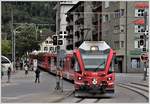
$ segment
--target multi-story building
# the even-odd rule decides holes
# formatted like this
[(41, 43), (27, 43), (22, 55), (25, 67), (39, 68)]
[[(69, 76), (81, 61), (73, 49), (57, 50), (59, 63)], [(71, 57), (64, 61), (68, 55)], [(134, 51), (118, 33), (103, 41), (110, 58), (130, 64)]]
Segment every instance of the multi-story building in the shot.
[(102, 15), (100, 13), (102, 9), (101, 5), (102, 6), (100, 1), (92, 1), (94, 2), (86, 1), (87, 2), (80, 1), (71, 8), (67, 13), (67, 18), (68, 26), (66, 27), (66, 31), (67, 29), (69, 39), (67, 41), (67, 49), (71, 49), (71, 50), (76, 47), (79, 47), (81, 43), (85, 40), (89, 40), (94, 41), (101, 40), (101, 20), (100, 16)]
[(66, 49), (66, 40), (67, 34), (66, 29), (67, 23), (66, 19), (67, 15), (66, 14), (69, 9), (77, 2), (75, 1), (61, 1), (59, 5), (60, 5), (59, 8), (60, 9), (59, 12), (59, 16), (60, 16), (58, 20), (59, 22), (59, 28), (60, 34), (58, 35), (62, 34), (60, 35), (62, 36), (58, 36), (62, 39), (63, 39), (63, 45), (59, 47), (64, 50)]
[(117, 1), (108, 1), (106, 2), (102, 2), (103, 19), (102, 24), (102, 40), (105, 40), (112, 48), (116, 50), (116, 71), (119, 72), (143, 72), (143, 64), (140, 59), (141, 51), (140, 44), (139, 39), (140, 41), (140, 35), (143, 35), (144, 30), (143, 28), (144, 22), (138, 22), (144, 19), (143, 14), (146, 11), (148, 11), (148, 3), (146, 0), (145, 2), (141, 1)]

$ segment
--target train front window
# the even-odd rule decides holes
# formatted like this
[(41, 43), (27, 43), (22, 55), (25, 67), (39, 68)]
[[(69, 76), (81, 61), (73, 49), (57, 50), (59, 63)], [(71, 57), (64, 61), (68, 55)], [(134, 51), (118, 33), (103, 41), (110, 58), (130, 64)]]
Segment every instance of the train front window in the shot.
[(96, 56), (92, 55), (94, 56), (92, 56), (84, 55), (82, 56), (85, 68), (85, 70), (88, 70), (93, 71), (91, 70), (95, 71), (104, 70), (107, 59), (107, 55), (103, 56), (94, 55)]
[(84, 50), (80, 51), (81, 53), (81, 54), (83, 61), (85, 69), (85, 70), (90, 71), (97, 71), (104, 70), (106, 65), (107, 59), (109, 52), (108, 50), (107, 52), (97, 51), (93, 52), (89, 51), (82, 51)]

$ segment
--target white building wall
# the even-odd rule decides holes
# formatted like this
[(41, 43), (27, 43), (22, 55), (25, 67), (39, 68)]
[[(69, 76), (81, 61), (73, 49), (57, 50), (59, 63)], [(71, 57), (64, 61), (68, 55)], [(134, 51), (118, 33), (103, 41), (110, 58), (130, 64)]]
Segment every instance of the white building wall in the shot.
[(65, 37), (64, 39), (64, 35), (67, 35), (66, 32), (67, 21), (66, 20), (67, 15), (66, 14), (69, 9), (71, 9), (71, 8), (74, 4), (76, 2), (70, 1), (64, 1), (60, 3), (61, 7), (60, 5), (60, 32), (62, 32), (61, 36), (62, 34), (63, 36), (62, 40), (63, 38), (63, 44), (64, 45), (60, 46), (60, 49), (66, 50), (66, 41), (67, 41)]
[[(48, 37), (47, 39), (40, 44), (40, 52), (46, 52), (55, 53), (56, 51), (56, 46), (53, 46), (53, 42), (51, 37)], [(47, 47), (47, 51), (46, 49)]]

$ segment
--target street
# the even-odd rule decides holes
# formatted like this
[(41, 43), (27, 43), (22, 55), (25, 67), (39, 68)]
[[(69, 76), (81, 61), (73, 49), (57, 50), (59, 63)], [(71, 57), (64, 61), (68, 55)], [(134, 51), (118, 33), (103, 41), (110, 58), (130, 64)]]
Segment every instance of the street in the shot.
[[(135, 103), (137, 102), (144, 103), (148, 102), (148, 82), (146, 81), (142, 81), (143, 76), (142, 75), (144, 74), (125, 74), (117, 73), (116, 75), (116, 79), (115, 96), (111, 98), (78, 98), (74, 97), (74, 92), (73, 94), (74, 87), (72, 83), (68, 81), (64, 80), (63, 83), (63, 92), (55, 90), (56, 83), (56, 79), (55, 76), (43, 71), (41, 73), (40, 79), (41, 77), (41, 83), (36, 83), (34, 82), (35, 78), (35, 73), (31, 70), (27, 76), (26, 76), (23, 71), (18, 70), (17, 72), (13, 73), (11, 78), (10, 83), (7, 83), (7, 76), (4, 76), (1, 83), (2, 87), (1, 89), (2, 93), (2, 102), (5, 103), (30, 103), (53, 103), (55, 102), (60, 103), (58, 102), (64, 103), (68, 102), (75, 103), (105, 103), (103, 102), (110, 103)], [(127, 87), (130, 87), (132, 84), (132, 90), (125, 87), (125, 83), (131, 85)], [(143, 89), (139, 91), (139, 92), (143, 93), (143, 95), (137, 92), (140, 89)], [(138, 83), (142, 84), (143, 85), (138, 85)], [(146, 96), (144, 96), (144, 93), (145, 93)], [(140, 88), (139, 89), (135, 89), (138, 88)], [(137, 91), (132, 91), (135, 90)]]

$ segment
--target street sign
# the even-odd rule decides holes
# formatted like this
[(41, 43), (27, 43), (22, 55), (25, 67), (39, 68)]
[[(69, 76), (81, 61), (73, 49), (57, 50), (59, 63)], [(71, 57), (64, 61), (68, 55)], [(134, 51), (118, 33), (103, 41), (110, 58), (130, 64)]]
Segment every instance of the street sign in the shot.
[(150, 59), (148, 59), (148, 54), (147, 53), (143, 53), (140, 57), (140, 58), (142, 62), (146, 62)]

